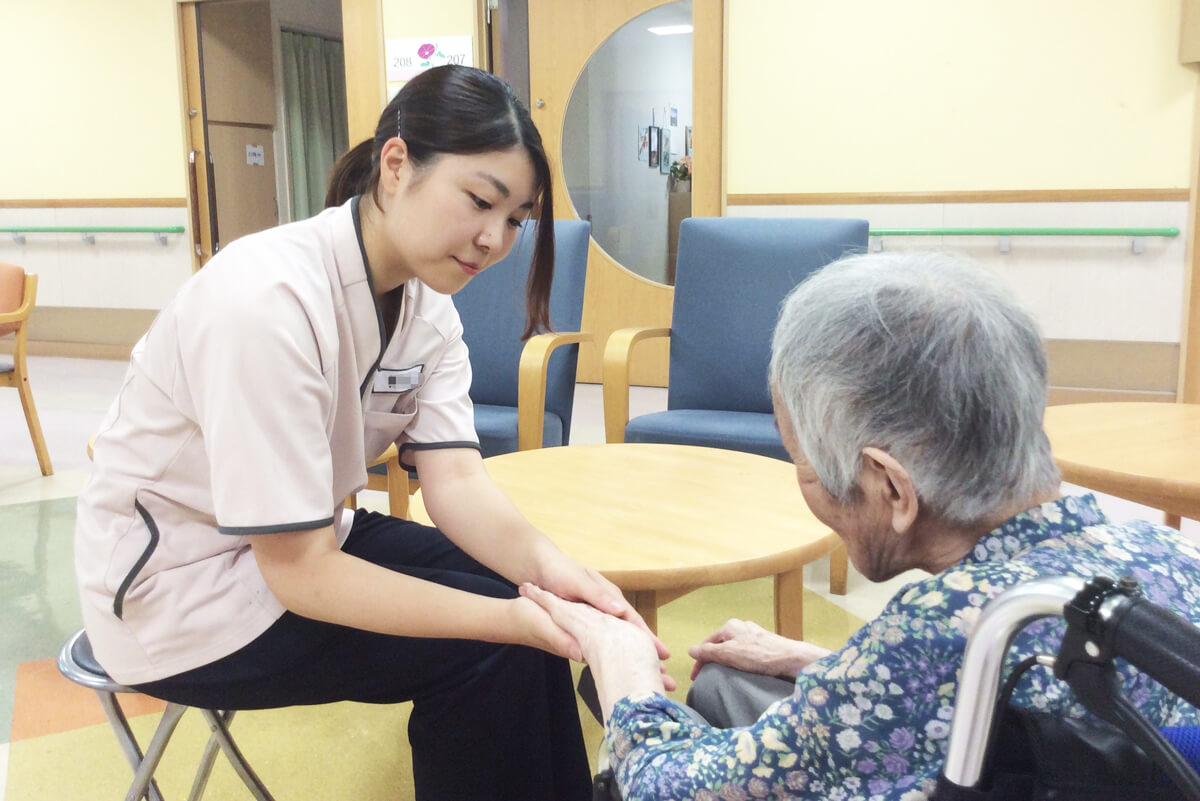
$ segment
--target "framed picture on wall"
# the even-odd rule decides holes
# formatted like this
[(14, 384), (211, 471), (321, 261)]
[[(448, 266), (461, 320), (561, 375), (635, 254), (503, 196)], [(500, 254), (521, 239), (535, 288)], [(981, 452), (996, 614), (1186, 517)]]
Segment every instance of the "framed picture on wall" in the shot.
[(637, 160), (644, 162), (648, 160), (648, 147), (649, 141), (648, 132), (648, 128), (644, 126), (638, 126), (638, 137)]
[(691, 156), (692, 154), (692, 126), (685, 126), (685, 140), (684, 155)]
[(648, 137), (648, 167), (652, 169), (660, 166), (660, 158), (662, 143), (662, 128), (653, 125), (648, 127), (647, 131)]
[(661, 150), (659, 164), (660, 173), (665, 174), (669, 174), (671, 163), (671, 128), (661, 128)]

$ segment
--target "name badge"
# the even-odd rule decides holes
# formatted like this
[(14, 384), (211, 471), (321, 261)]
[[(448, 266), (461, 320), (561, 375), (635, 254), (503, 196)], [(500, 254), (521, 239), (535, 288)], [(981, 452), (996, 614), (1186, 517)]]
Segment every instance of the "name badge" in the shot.
[(416, 365), (412, 367), (394, 370), (380, 368), (374, 376), (373, 393), (403, 393), (419, 386), (421, 373), (423, 365)]

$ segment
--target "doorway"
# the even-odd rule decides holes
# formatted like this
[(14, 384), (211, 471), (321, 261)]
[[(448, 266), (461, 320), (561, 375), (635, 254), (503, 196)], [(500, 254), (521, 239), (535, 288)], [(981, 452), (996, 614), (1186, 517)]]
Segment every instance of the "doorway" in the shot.
[(190, 184), (189, 195), (197, 270), (225, 245), (242, 236), (320, 211), (330, 166), (347, 147), (344, 63), (342, 50), (340, 1), (315, 4), (301, 0), (197, 0), (179, 3), (187, 100)]

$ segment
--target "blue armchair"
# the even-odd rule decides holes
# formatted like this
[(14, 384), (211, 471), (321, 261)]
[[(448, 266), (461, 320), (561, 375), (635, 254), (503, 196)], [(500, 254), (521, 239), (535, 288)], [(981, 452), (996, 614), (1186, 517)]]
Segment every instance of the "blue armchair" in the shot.
[[(579, 343), (592, 338), (580, 331), (589, 243), (590, 223), (578, 220), (557, 220), (555, 225), (555, 264), (549, 311), (552, 331), (535, 335), (523, 343), (520, 339), (525, 320), (525, 287), (536, 238), (536, 222), (525, 223), (509, 256), (477, 276), (452, 298), (461, 317), (473, 375), (470, 396), (474, 405), (475, 426), (484, 457), (537, 447), (565, 445), (569, 443)], [(391, 515), (406, 517), (411, 483), (409, 474), (400, 466), (393, 445), (369, 468), (367, 489), (387, 490)]]
[(464, 324), (464, 339), (469, 349), (473, 378), (470, 395), (475, 408), (475, 425), (484, 457), (533, 448), (568, 444), (576, 379), (578, 343), (591, 338), (580, 332), (591, 223), (579, 220), (557, 220), (555, 225), (555, 268), (550, 303), (551, 331), (520, 342), (525, 320), (525, 286), (535, 241), (534, 223), (526, 223), (509, 257), (477, 276), (453, 298)]
[[(767, 377), (772, 335), (781, 301), (792, 288), (812, 272), (848, 253), (867, 250), (869, 225), (864, 219), (724, 218), (685, 218), (680, 229), (671, 328), (624, 328), (613, 332), (605, 347), (603, 385), (606, 436), (607, 442), (651, 442), (684, 444), (740, 450), (790, 461), (774, 423)], [(629, 360), (633, 346), (646, 338), (670, 336), (668, 410), (628, 419)], [(831, 586), (845, 592), (845, 553), (841, 548), (831, 568)]]

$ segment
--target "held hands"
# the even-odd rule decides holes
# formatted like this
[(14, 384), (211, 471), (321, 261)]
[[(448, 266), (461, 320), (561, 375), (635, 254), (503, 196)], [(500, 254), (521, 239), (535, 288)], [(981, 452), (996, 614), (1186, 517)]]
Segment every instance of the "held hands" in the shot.
[(584, 661), (583, 651), (574, 637), (554, 621), (548, 613), (535, 602), (526, 597), (519, 596), (511, 601), (519, 630), (523, 633), (521, 643), (575, 661)]
[(714, 662), (752, 673), (794, 679), (805, 666), (829, 654), (828, 650), (806, 642), (788, 639), (765, 629), (753, 622), (736, 619), (730, 619), (703, 643), (689, 648), (689, 655), (696, 660), (691, 673), (691, 679), (695, 679), (704, 663)]
[(636, 692), (661, 692), (675, 687), (675, 682), (665, 675), (657, 658), (655, 639), (644, 628), (612, 615), (602, 613), (589, 604), (565, 600), (528, 582), (519, 588), (523, 598), (531, 600), (547, 612), (555, 624), (573, 637), (582, 653), (583, 658), (592, 668), (604, 718), (608, 718), (614, 703), (621, 698)]
[(556, 549), (543, 556), (541, 575), (537, 583), (540, 587), (566, 600), (584, 602), (604, 613), (628, 622), (641, 629), (652, 640), (659, 659), (667, 659), (670, 655), (668, 650), (658, 637), (652, 633), (642, 618), (626, 599), (615, 585), (594, 569), (580, 564)]

